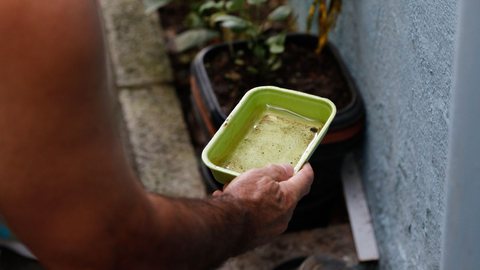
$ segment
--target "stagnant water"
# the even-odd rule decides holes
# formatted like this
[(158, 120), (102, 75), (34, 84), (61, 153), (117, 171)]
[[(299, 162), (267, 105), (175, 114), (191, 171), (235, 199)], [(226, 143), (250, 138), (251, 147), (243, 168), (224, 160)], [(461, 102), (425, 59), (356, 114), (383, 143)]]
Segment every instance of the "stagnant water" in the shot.
[(259, 168), (271, 163), (296, 165), (307, 147), (318, 134), (324, 124), (318, 121), (307, 118), (287, 110), (271, 106), (267, 106), (267, 108), (255, 118), (245, 135), (238, 143), (232, 145), (230, 153), (225, 159), (220, 162), (220, 166), (241, 173), (253, 168)]

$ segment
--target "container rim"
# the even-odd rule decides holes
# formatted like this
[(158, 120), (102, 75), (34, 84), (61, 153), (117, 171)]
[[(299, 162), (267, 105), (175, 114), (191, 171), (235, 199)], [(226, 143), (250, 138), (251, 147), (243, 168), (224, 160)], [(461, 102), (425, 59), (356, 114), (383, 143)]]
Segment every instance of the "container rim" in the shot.
[(329, 105), (331, 110), (331, 112), (327, 120), (321, 130), (322, 135), (311, 141), (297, 163), (294, 168), (294, 174), (300, 170), (307, 160), (315, 150), (318, 145), (323, 138), (327, 131), (336, 114), (336, 105), (329, 99), (313, 95), (298, 91), (282, 88), (275, 86), (258, 86), (248, 91), (242, 98), (238, 104), (227, 117), (224, 122), (210, 140), (202, 152), (201, 156), (202, 160), (206, 166), (213, 170), (236, 177), (240, 175), (241, 173), (216, 165), (209, 159), (208, 154), (214, 144), (224, 132), (226, 125), (230, 120), (240, 109), (242, 104), (253, 95), (262, 91), (271, 90), (298, 96), (302, 96), (311, 99), (319, 100)]

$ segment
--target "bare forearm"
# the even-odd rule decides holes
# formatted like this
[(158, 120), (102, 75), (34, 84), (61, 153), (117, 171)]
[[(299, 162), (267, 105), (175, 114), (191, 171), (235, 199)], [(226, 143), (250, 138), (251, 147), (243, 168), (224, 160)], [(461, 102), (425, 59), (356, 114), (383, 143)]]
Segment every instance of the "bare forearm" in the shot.
[(156, 205), (158, 221), (156, 228), (160, 234), (158, 238), (165, 250), (155, 255), (162, 258), (161, 263), (173, 268), (196, 269), (207, 269), (218, 264), (230, 256), (240, 253), (248, 247), (253, 245), (252, 224), (249, 219), (249, 211), (244, 203), (227, 195), (212, 198), (205, 200), (179, 199), (172, 199), (150, 195), (151, 202)]
[(222, 191), (215, 192), (213, 197), (208, 200), (197, 200), (169, 199), (162, 197), (150, 196), (150, 200), (154, 206), (154, 214), (157, 220), (154, 226), (158, 231), (161, 245), (165, 249), (155, 255), (161, 257), (163, 263), (171, 268), (198, 269), (207, 268), (215, 265), (230, 256), (236, 254), (256, 245), (267, 241), (285, 230), (294, 208), (299, 200), (308, 192), (313, 178), (313, 171), (307, 163), (297, 174), (293, 175), (293, 168), (289, 166), (270, 165), (264, 168), (249, 171), (236, 178)]
[[(90, 215), (87, 219), (78, 212), (64, 213), (47, 212), (44, 217), (49, 219), (48, 226), (34, 230), (37, 234), (35, 239), (29, 239), (28, 243), (33, 245), (34, 251), (49, 269), (113, 269), (118, 270), (139, 269), (211, 269), (230, 257), (242, 252), (258, 243), (252, 226), (250, 209), (242, 202), (227, 195), (202, 200), (188, 199), (175, 199), (134, 191), (113, 203), (110, 196), (98, 199), (99, 203), (110, 203), (106, 212), (87, 201), (83, 204), (91, 208)], [(118, 192), (119, 188), (112, 187), (111, 192)], [(54, 218), (59, 222), (52, 222)]]
[[(151, 269), (170, 264), (175, 269), (193, 257), (189, 264), (210, 265), (233, 252), (243, 229), (241, 225), (243, 213), (233, 206), (219, 202), (204, 201), (172, 200), (146, 195), (128, 165), (116, 127), (113, 102), (107, 91), (103, 42), (95, 0), (77, 1), (53, 0), (47, 5), (31, 0), (1, 0), (0, 5), (0, 31), (6, 39), (0, 45), (0, 53), (3, 63), (0, 67), (0, 129), (2, 133), (0, 144), (0, 211), (20, 239), (25, 242), (46, 266), (53, 269)], [(208, 250), (217, 256), (198, 256)], [(234, 213), (236, 218), (226, 218), (227, 212)], [(219, 240), (228, 237), (232, 242)]]

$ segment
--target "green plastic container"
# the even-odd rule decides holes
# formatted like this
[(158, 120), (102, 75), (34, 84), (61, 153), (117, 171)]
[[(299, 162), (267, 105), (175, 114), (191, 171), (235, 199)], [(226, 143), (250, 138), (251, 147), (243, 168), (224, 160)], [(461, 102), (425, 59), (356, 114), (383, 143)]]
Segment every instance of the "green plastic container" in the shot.
[(221, 183), (227, 183), (248, 169), (259, 168), (271, 163), (289, 163), (293, 166), (295, 174), (311, 156), (326, 133), (330, 124), (336, 113), (336, 107), (330, 100), (296, 91), (270, 86), (261, 86), (248, 91), (228, 117), (204, 149), (202, 153), (202, 160), (211, 171), (215, 179)]

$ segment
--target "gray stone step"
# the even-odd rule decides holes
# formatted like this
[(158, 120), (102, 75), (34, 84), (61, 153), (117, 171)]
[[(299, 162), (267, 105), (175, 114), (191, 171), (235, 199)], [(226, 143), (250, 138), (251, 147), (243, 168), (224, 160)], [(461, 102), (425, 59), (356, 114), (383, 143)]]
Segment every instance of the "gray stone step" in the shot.
[(101, 0), (101, 4), (107, 44), (112, 70), (112, 75), (121, 106), (119, 110), (123, 115), (127, 132), (125, 137), (129, 140), (130, 152), (139, 177), (148, 190), (165, 195), (198, 198), (206, 195), (204, 186), (202, 182), (193, 148), (189, 140), (187, 128), (183, 118), (180, 104), (175, 94), (175, 89), (171, 86), (172, 72), (162, 37), (162, 31), (158, 20), (158, 16), (145, 14), (141, 0)]

